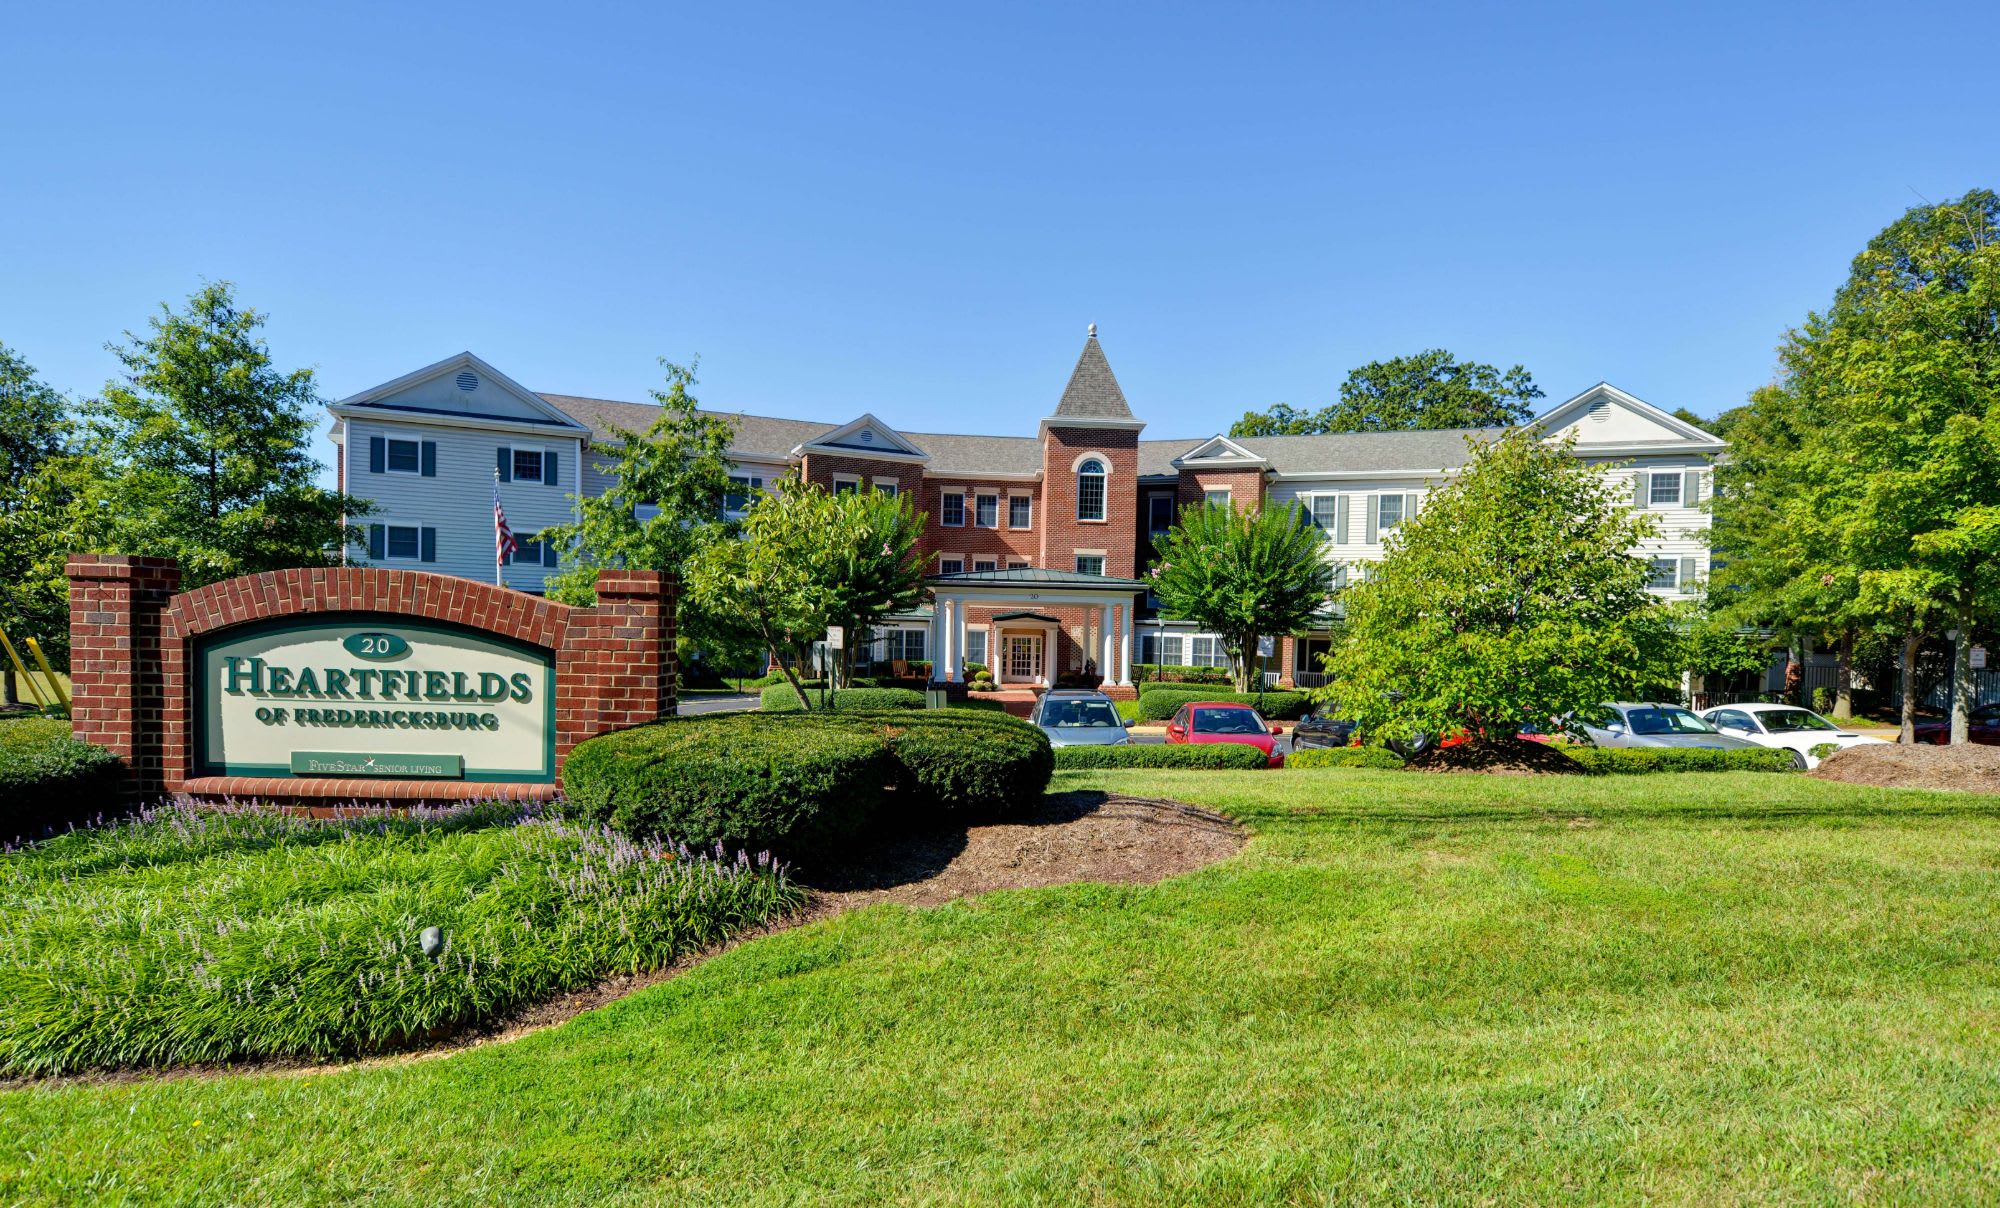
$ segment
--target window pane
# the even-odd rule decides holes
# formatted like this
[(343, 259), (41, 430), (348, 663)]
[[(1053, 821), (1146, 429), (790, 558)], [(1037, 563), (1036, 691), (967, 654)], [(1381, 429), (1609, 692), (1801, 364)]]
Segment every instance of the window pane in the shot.
[(964, 497), (962, 493), (948, 492), (942, 495), (941, 524), (951, 527), (962, 527), (964, 523)]
[(973, 568), (975, 572), (989, 572), (997, 569), (997, 565), (994, 560), (986, 559), (976, 559), (973, 564)]
[(859, 486), (858, 481), (852, 480), (839, 480), (834, 483), (834, 490), (835, 494), (852, 492), (857, 490)]
[(388, 526), (386, 538), (386, 555), (391, 558), (415, 559), (419, 557), (419, 549), (420, 534), (418, 527)]
[(420, 442), (390, 439), (387, 443), (386, 466), (391, 471), (415, 473), (420, 472)]
[(1205, 503), (1210, 506), (1221, 507), (1229, 507), (1232, 502), (1232, 493), (1227, 489), (1211, 489), (1204, 492)]
[(1009, 502), (1010, 526), (1016, 528), (1029, 528), (1031, 523), (1031, 499), (1026, 496), (1013, 496)]
[(964, 564), (962, 559), (951, 558), (949, 559), (941, 559), (939, 563), (939, 573), (946, 575), (963, 573)]
[(1172, 528), (1174, 517), (1174, 497), (1165, 495), (1149, 496), (1149, 530), (1156, 533), (1163, 532)]
[(1378, 529), (1385, 533), (1398, 525), (1403, 517), (1403, 497), (1399, 495), (1383, 495), (1378, 498)]
[(542, 453), (538, 450), (515, 450), (512, 455), (512, 476), (514, 480), (537, 482), (542, 481)]
[[(1085, 520), (1103, 520), (1105, 516), (1105, 477), (1100, 473), (1094, 474), (1086, 472), (1078, 474), (1078, 518)], [(1086, 467), (1099, 464), (1095, 462), (1085, 462)]]
[(1163, 665), (1186, 666), (1184, 649), (1185, 643), (1182, 635), (1161, 635), (1159, 639), (1159, 662)]
[(992, 528), (998, 525), (998, 495), (978, 495), (976, 499), (976, 526), (981, 527)]
[(1104, 575), (1104, 557), (1100, 555), (1077, 555), (1076, 560), (1076, 569), (1078, 573), (1093, 575)]
[(1330, 495), (1315, 495), (1311, 501), (1311, 517), (1314, 524), (1330, 534), (1335, 524), (1337, 497)]
[(1681, 488), (1682, 480), (1679, 472), (1658, 472), (1650, 475), (1650, 503), (1655, 506), (1677, 506), (1681, 501)]
[(1650, 559), (1651, 572), (1648, 582), (1649, 587), (1659, 589), (1674, 589), (1677, 585), (1677, 560), (1670, 557)]
[(897, 484), (887, 483), (876, 483), (874, 489), (883, 494), (893, 497), (897, 495), (899, 489)]

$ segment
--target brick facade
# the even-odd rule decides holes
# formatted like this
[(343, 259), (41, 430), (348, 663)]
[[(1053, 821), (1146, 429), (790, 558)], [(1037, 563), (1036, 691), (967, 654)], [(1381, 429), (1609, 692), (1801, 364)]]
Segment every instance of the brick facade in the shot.
[(257, 796), (282, 800), (417, 800), (551, 797), (556, 785), (387, 780), (193, 777), (192, 683), (188, 658), (196, 637), (255, 621), (325, 613), (368, 614), (443, 622), (508, 637), (554, 652), (557, 773), (577, 742), (672, 714), (676, 701), (675, 611), (678, 581), (660, 572), (600, 571), (597, 607), (580, 609), (464, 578), (425, 572), (366, 568), (309, 568), (249, 575), (177, 595), (178, 568), (170, 559), (81, 554), (70, 559), (73, 725), (78, 736), (111, 749), (127, 762), (133, 795)]
[(1229, 490), (1234, 507), (1244, 510), (1260, 510), (1264, 496), (1264, 471), (1260, 468), (1238, 469), (1184, 469), (1179, 473), (1178, 504), (1182, 507), (1201, 505), (1208, 490)]
[[(1138, 500), (1138, 432), (1128, 428), (1070, 427), (1049, 423), (1044, 430), (1043, 491), (1045, 519), (1041, 530), (1037, 566), (1058, 570), (1074, 570), (1077, 550), (1101, 551), (1105, 558), (1104, 573), (1115, 577), (1134, 578)], [(1105, 521), (1078, 520), (1078, 484), (1076, 466), (1086, 455), (1095, 454), (1108, 463)]]

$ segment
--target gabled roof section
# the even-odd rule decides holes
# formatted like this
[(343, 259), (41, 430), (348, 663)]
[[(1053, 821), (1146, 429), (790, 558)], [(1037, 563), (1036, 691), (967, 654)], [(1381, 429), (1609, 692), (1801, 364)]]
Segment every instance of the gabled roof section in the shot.
[(1144, 426), (1133, 414), (1098, 342), (1095, 324), (1091, 324), (1085, 346), (1053, 414), (1043, 421), (1043, 425), (1090, 427), (1140, 428)]
[(929, 454), (871, 414), (864, 414), (858, 418), (800, 445), (792, 450), (794, 454), (815, 452), (912, 462), (929, 461)]
[(1229, 468), (1260, 469), (1268, 465), (1268, 460), (1226, 436), (1218, 434), (1175, 458), (1171, 464), (1177, 468), (1204, 469), (1224, 469)]
[(507, 426), (527, 425), (587, 435), (587, 426), (467, 351), (338, 401), (329, 407), (337, 415), (364, 410), (405, 414), (460, 424), (496, 423)]
[(1638, 451), (1666, 447), (1718, 453), (1727, 446), (1725, 441), (1603, 381), (1537, 415), (1530, 423), (1553, 439), (1573, 434), (1578, 447), (1616, 451)]

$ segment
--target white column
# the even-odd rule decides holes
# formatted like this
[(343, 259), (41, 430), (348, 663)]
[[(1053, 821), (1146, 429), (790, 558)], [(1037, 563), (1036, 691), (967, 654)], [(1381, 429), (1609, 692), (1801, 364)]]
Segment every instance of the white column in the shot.
[(955, 602), (953, 621), (955, 628), (954, 649), (955, 655), (952, 682), (964, 682), (964, 653), (966, 648), (968, 627), (966, 601), (960, 600)]
[(954, 671), (956, 660), (952, 614), (957, 602), (947, 598), (939, 598), (938, 606), (941, 633), (938, 660), (938, 680), (949, 682), (955, 678)]
[(1118, 608), (1120, 639), (1119, 677), (1117, 682), (1121, 685), (1131, 686), (1131, 671), (1132, 621), (1133, 606), (1128, 602)]
[(933, 664), (933, 669), (928, 678), (932, 683), (943, 678), (943, 601), (933, 599), (933, 617), (928, 627), (926, 652)]
[(1103, 604), (1097, 608), (1100, 619), (1098, 642), (1101, 649), (1098, 659), (1100, 680), (1105, 683), (1116, 683), (1116, 669), (1114, 659), (1114, 635), (1112, 629), (1113, 609), (1110, 604)]

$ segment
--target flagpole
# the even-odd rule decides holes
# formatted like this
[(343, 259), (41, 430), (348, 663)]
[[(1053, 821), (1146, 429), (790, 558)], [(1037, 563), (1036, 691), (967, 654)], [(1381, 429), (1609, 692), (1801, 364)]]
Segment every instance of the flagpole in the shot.
[(495, 511), (495, 585), (504, 587), (501, 545), (499, 539), (499, 511), (500, 503), (498, 487), (500, 482), (500, 472), (497, 464), (493, 472)]

